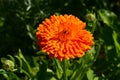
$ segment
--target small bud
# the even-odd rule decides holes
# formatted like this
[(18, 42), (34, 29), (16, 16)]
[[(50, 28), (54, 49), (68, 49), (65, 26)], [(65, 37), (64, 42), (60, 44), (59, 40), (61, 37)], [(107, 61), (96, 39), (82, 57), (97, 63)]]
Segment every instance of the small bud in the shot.
[(3, 68), (7, 71), (13, 71), (13, 70), (15, 66), (13, 61), (9, 60), (5, 60), (3, 64)]
[(94, 21), (96, 19), (95, 14), (89, 13), (86, 15), (86, 20), (89, 22)]

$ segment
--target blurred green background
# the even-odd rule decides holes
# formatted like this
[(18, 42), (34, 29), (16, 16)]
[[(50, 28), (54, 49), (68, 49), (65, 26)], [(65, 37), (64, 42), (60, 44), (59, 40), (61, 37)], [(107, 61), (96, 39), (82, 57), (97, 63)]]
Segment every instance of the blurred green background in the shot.
[[(70, 14), (74, 15), (82, 20), (87, 23), (87, 25), (86, 29), (87, 29), (93, 33), (95, 44), (95, 52), (96, 56), (93, 60), (92, 65), (89, 67), (90, 69), (86, 71), (86, 73), (83, 78), (83, 80), (120, 80), (120, 0), (0, 0), (0, 56), (1, 60), (0, 67), (0, 80), (20, 80), (39, 80), (38, 75), (40, 78), (40, 72), (44, 73), (46, 71), (41, 72), (42, 70), (38, 70), (38, 68), (41, 69), (48, 68), (54, 71), (50, 74), (45, 73), (46, 74), (51, 78), (44, 79), (44, 78), (40, 80), (56, 80), (60, 79), (53, 79), (52, 76), (56, 76), (56, 75), (52, 73), (56, 71), (54, 67), (54, 62), (48, 58), (48, 56), (39, 51), (39, 49), (36, 43), (35, 33), (38, 26), (45, 18), (49, 18), (51, 15), (56, 14), (56, 15), (63, 14)], [(6, 71), (3, 67), (4, 61), (7, 59), (11, 60), (14, 62), (16, 71), (11, 71), (13, 72)], [(36, 73), (32, 73), (31, 69), (32, 69), (35, 68)], [(96, 46), (99, 46), (99, 51)], [(37, 78), (33, 78), (36, 76), (37, 74)], [(11, 74), (13, 77), (10, 78)], [(27, 65), (28, 71), (26, 68)], [(38, 74), (37, 71), (39, 71), (39, 72)]]

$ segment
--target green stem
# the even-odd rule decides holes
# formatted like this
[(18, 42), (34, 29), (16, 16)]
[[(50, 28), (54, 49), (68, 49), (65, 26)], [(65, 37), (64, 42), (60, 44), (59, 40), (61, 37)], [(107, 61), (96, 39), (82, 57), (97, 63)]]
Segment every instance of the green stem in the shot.
[(64, 58), (63, 65), (63, 80), (68, 80), (67, 77), (66, 73), (67, 75), (67, 73), (66, 60)]
[(93, 35), (96, 27), (96, 21), (97, 23), (96, 19), (93, 23), (92, 29), (91, 32)]

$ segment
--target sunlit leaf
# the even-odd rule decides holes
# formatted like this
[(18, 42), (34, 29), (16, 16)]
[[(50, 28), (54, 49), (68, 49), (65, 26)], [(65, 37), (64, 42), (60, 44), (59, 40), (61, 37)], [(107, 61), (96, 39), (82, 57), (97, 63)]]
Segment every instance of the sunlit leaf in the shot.
[(103, 22), (107, 25), (113, 29), (114, 29), (114, 26), (117, 19), (117, 15), (113, 12), (108, 10), (102, 9), (100, 9), (99, 11), (98, 9), (98, 13)]
[(93, 70), (89, 69), (87, 72), (87, 76), (88, 80), (93, 80), (95, 75), (94, 74)]
[(120, 56), (120, 43), (118, 41), (118, 36), (116, 32), (114, 30), (112, 36), (113, 38), (115, 47), (117, 55), (118, 55), (119, 58)]

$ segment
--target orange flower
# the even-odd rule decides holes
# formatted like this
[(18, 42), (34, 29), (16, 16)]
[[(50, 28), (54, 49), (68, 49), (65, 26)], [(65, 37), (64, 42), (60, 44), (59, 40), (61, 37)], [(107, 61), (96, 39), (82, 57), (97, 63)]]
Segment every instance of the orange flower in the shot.
[(89, 31), (85, 30), (86, 23), (82, 22), (81, 20), (76, 17), (72, 15), (62, 15), (56, 16), (54, 15), (49, 18), (51, 19), (47, 19), (41, 23), (37, 29), (36, 35), (37, 39), (37, 43), (40, 48), (43, 52), (45, 52), (51, 57), (55, 57), (60, 60), (62, 61), (64, 59), (68, 59), (78, 57), (82, 57), (85, 53), (86, 51), (90, 50), (90, 46), (92, 46), (94, 44), (92, 35)]

